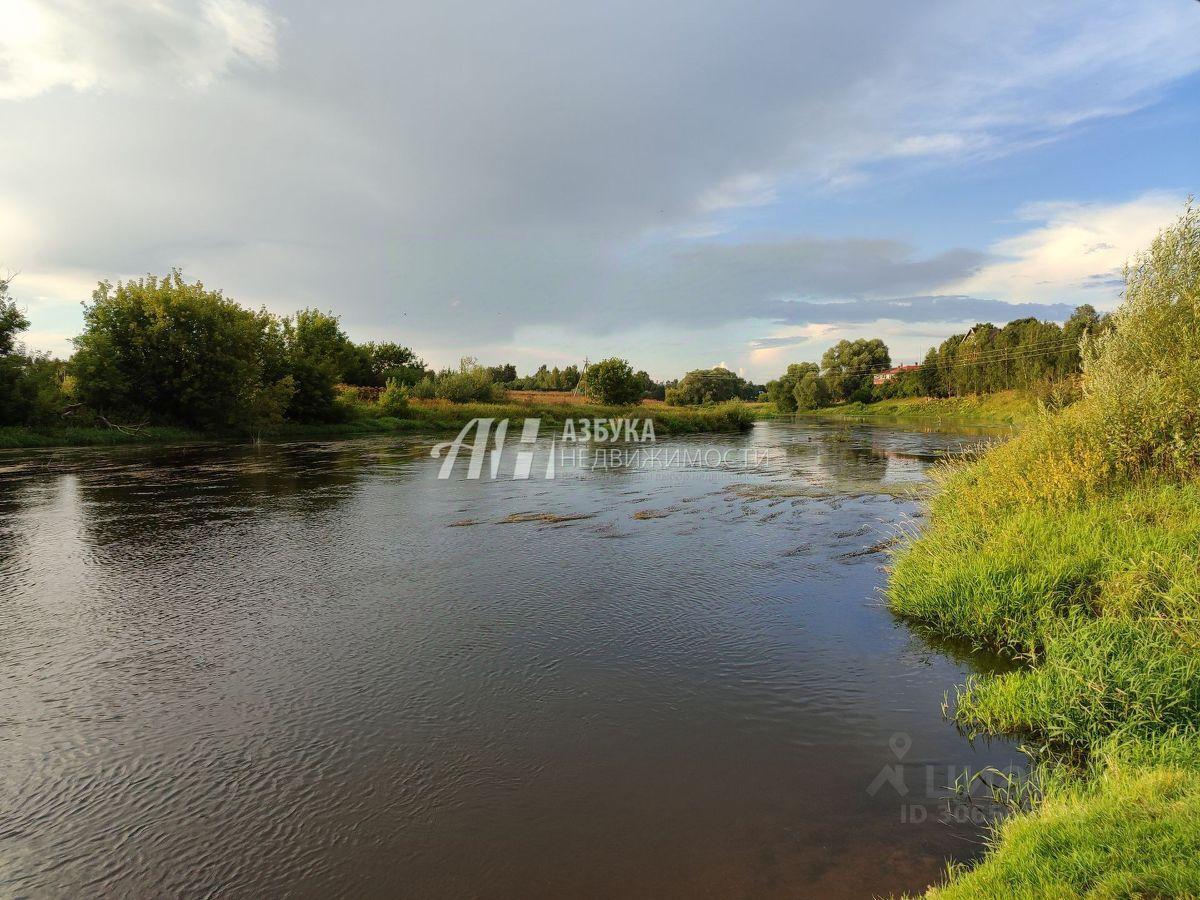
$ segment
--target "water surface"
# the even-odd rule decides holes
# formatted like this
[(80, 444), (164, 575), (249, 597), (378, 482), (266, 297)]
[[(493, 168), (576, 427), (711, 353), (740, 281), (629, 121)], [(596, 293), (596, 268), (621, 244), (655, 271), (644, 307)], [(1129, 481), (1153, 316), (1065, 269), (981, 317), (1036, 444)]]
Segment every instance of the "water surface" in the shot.
[(918, 889), (938, 878), (946, 861), (979, 853), (980, 825), (938, 816), (952, 771), (1013, 762), (1008, 744), (971, 745), (940, 717), (942, 695), (977, 663), (939, 653), (894, 621), (883, 605), (880, 545), (921, 510), (912, 493), (932, 460), (979, 438), (878, 427), (761, 423), (747, 436), (660, 441), (664, 446), (771, 449), (761, 471), (560, 467), (554, 480), (498, 480), (438, 479), (431, 437), (264, 446), (52, 452), (0, 458), (0, 894), (33, 895), (537, 897), (859, 897)]

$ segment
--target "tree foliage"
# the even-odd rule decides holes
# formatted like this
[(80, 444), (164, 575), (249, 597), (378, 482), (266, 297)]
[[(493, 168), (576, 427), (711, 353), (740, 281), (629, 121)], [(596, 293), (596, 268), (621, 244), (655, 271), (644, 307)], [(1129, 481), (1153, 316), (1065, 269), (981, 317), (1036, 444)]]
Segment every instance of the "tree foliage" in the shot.
[(869, 391), (872, 383), (873, 373), (889, 368), (891, 361), (888, 349), (881, 339), (841, 340), (822, 355), (821, 369), (832, 395), (837, 399), (848, 400), (861, 391)]
[(806, 375), (811, 374), (815, 376), (819, 374), (819, 368), (815, 363), (807, 362), (790, 364), (784, 374), (778, 379), (767, 383), (766, 392), (768, 400), (774, 403), (781, 414), (794, 413), (797, 409), (796, 389), (801, 379)]
[[(665, 391), (666, 403), (673, 405), (697, 405), (727, 401), (733, 399), (752, 399), (747, 395), (752, 387), (746, 380), (728, 369), (718, 367), (711, 369), (694, 370), (687, 373), (678, 383)], [(757, 395), (757, 387), (753, 393)]]
[(797, 383), (793, 391), (793, 397), (798, 410), (811, 410), (829, 406), (831, 401), (831, 393), (825, 379), (812, 371), (805, 373)]
[(273, 316), (264, 311), (250, 311), (223, 297), (219, 291), (207, 291), (200, 282), (186, 283), (177, 270), (162, 278), (151, 276), (115, 285), (102, 281), (84, 309), (84, 332), (75, 339), (76, 351), (71, 363), (79, 399), (95, 410), (113, 415), (204, 428), (238, 428), (253, 419), (263, 400), (264, 386), (274, 390), (284, 375)]
[(600, 403), (611, 405), (624, 405), (639, 402), (642, 394), (642, 386), (629, 364), (626, 360), (614, 357), (592, 364), (583, 375), (583, 389), (588, 397)]
[(413, 350), (394, 342), (368, 342), (359, 346), (360, 351), (365, 355), (366, 363), (365, 377), (361, 383), (366, 386), (383, 387), (391, 380), (405, 386), (412, 386), (428, 374), (428, 370), (423, 360), (419, 358)]
[(521, 378), (515, 377), (515, 366), (502, 366), (505, 376), (511, 367), (514, 378), (504, 380), (513, 390), (572, 391), (580, 384), (581, 372), (577, 366), (571, 365), (561, 369), (556, 366), (551, 368), (543, 364), (532, 374)]

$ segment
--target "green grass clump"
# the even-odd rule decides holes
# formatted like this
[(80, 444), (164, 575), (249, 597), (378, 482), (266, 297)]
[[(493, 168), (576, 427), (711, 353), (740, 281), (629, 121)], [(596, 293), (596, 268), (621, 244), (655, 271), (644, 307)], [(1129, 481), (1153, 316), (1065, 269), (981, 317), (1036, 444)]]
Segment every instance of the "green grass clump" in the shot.
[(1035, 811), (1003, 821), (992, 836), (990, 852), (975, 869), (953, 868), (945, 886), (931, 890), (927, 896), (941, 900), (988, 898), (1155, 898), (1200, 896), (1200, 763), (1200, 740), (1174, 735), (1152, 741), (1134, 740), (1132, 753), (1112, 742), (1099, 749), (1084, 776), (1058, 776)]
[(1059, 413), (1040, 413), (1017, 437), (968, 464), (942, 468), (927, 530), (897, 553), (888, 590), (892, 609), (938, 636), (963, 640), (1016, 657), (1028, 664), (1003, 674), (972, 679), (958, 691), (952, 715), (968, 731), (1019, 734), (1045, 758), (1043, 800), (1030, 812), (1015, 814), (995, 831), (990, 854), (974, 870), (954, 869), (937, 897), (1200, 897), (1200, 412), (1200, 214), (1190, 208), (1176, 226), (1163, 233), (1127, 273), (1126, 299), (1109, 333), (1084, 345), (1083, 399)]
[(990, 394), (951, 398), (914, 397), (883, 400), (867, 403), (855, 402), (803, 412), (799, 414), (821, 417), (854, 418), (869, 418), (985, 424), (1022, 424), (1036, 417), (1039, 407), (1038, 399), (1032, 391), (1006, 390)]

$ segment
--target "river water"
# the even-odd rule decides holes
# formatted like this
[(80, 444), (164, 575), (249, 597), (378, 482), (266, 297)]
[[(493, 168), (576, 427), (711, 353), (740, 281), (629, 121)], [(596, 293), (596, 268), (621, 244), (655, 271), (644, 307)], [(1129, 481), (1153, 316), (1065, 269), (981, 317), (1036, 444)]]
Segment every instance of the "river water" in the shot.
[[(744, 435), (658, 440), (658, 449), (711, 450), (708, 466), (586, 462), (540, 440), (529, 480), (514, 480), (510, 453), (495, 478), (468, 479), (465, 452), (445, 481), (424, 437), (262, 446), (63, 451), (0, 457), (0, 895), (550, 897), (858, 897), (918, 890), (939, 877), (947, 859), (969, 860), (980, 852), (979, 811), (945, 802), (945, 786), (962, 770), (1017, 762), (1010, 743), (971, 744), (940, 716), (943, 693), (985, 662), (928, 645), (891, 616), (882, 602), (884, 543), (920, 515), (919, 489), (931, 460), (978, 443), (980, 436), (771, 421)], [(558, 453), (555, 478), (546, 480), (542, 461)]]

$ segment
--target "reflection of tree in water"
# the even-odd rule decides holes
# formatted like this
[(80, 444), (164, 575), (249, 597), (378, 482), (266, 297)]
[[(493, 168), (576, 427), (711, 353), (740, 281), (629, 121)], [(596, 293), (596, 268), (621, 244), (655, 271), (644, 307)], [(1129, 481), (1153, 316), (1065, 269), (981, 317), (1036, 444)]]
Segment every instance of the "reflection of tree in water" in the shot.
[(363, 459), (360, 451), (328, 445), (298, 447), (188, 448), (156, 452), (132, 461), (111, 464), (79, 474), (79, 491), (86, 508), (85, 527), (97, 545), (144, 540), (160, 541), (182, 533), (199, 540), (195, 530), (215, 527), (232, 519), (247, 524), (284, 514), (315, 523), (349, 499), (363, 473)]
[(4, 484), (0, 494), (0, 583), (10, 584), (27, 568), (30, 545), (30, 534), (22, 519), (22, 513), (37, 502), (35, 484), (27, 479), (14, 479)]
[[(27, 480), (26, 498), (9, 491), (0, 502), (0, 545), (6, 557), (23, 553), (37, 571), (23, 580), (22, 593), (37, 607), (69, 611), (75, 637), (62, 637), (86, 655), (116, 642), (137, 656), (134, 679), (148, 690), (168, 689), (180, 667), (221, 667), (281, 615), (308, 615), (334, 599), (332, 593), (349, 582), (370, 551), (371, 532), (358, 524), (355, 501), (371, 471), (386, 470), (389, 478), (409, 478), (406, 452), (333, 443), (262, 447), (194, 447), (76, 457)], [(39, 528), (38, 552), (12, 546), (23, 537), (12, 529), (21, 512), (36, 504)], [(220, 641), (197, 640), (197, 632), (222, 636)]]

